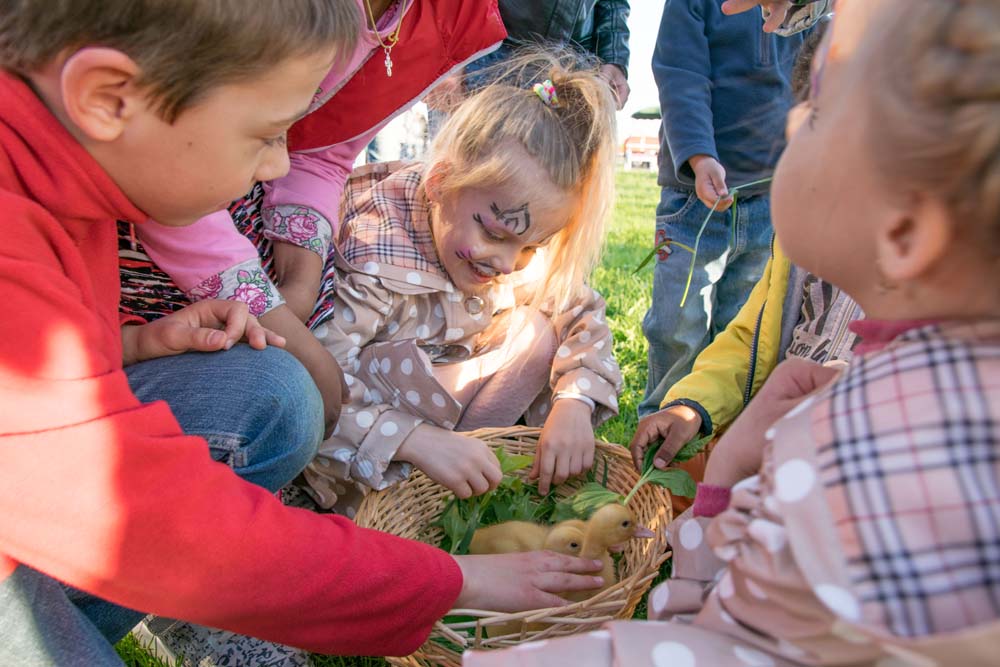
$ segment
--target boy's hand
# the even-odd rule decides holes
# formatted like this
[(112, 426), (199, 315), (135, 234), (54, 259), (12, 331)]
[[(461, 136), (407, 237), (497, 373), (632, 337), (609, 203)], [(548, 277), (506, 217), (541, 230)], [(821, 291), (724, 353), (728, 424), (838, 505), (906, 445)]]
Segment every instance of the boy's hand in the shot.
[(723, 166), (713, 157), (706, 155), (696, 155), (688, 160), (695, 175), (695, 188), (697, 196), (706, 207), (721, 212), (726, 210), (733, 204), (733, 199), (729, 192), (725, 182), (726, 172)]
[(560, 607), (571, 603), (555, 593), (594, 589), (604, 584), (603, 579), (595, 574), (602, 568), (601, 561), (579, 558), (547, 551), (535, 551), (496, 555), (470, 555), (454, 557), (462, 572), (463, 578), (462, 590), (454, 605), (455, 609), (486, 609), (505, 612), (511, 612), (550, 607)]
[(497, 487), (503, 477), (499, 462), (493, 451), (481, 440), (427, 424), (421, 424), (407, 437), (397, 451), (395, 459), (410, 462), (436, 482), (449, 489), (459, 498), (468, 498), (474, 495), (481, 495)]
[(274, 241), (273, 246), (273, 268), (277, 286), (286, 304), (299, 320), (306, 322), (315, 308), (321, 286), (324, 263), (323, 258), (315, 252), (306, 248), (282, 241)]
[(630, 444), (630, 448), (636, 469), (641, 473), (646, 452), (649, 446), (662, 439), (662, 443), (654, 460), (654, 466), (659, 469), (664, 469), (681, 448), (699, 433), (703, 420), (696, 410), (684, 405), (676, 405), (647, 416), (641, 419)]
[(528, 479), (537, 479), (539, 493), (543, 495), (548, 493), (551, 485), (559, 485), (571, 477), (578, 475), (591, 468), (593, 464), (595, 445), (593, 429), (591, 423), (591, 409), (586, 403), (570, 398), (555, 401), (541, 433), (533, 466)]
[(230, 348), (237, 342), (244, 339), (255, 349), (263, 349), (268, 345), (283, 347), (286, 341), (283, 337), (263, 327), (249, 312), (246, 303), (222, 300), (205, 300), (193, 304), (145, 325), (122, 327), (123, 365), (130, 365), (141, 361), (193, 351), (211, 352)]
[(791, 358), (778, 365), (752, 401), (720, 439), (708, 461), (704, 479), (706, 483), (723, 486), (731, 486), (741, 480), (758, 473), (762, 462), (762, 454), (766, 439), (765, 434), (772, 425), (810, 395), (833, 381), (840, 373), (842, 369), (827, 367), (800, 358)]
[(767, 18), (764, 25), (764, 32), (774, 32), (783, 24), (792, 5), (791, 0), (726, 0), (721, 7), (724, 14), (731, 15), (744, 12), (758, 6), (769, 10), (770, 14)]
[(614, 95), (616, 100), (618, 111), (622, 110), (629, 97), (630, 89), (627, 79), (623, 70), (615, 64), (605, 64), (600, 67), (601, 76), (606, 80)]

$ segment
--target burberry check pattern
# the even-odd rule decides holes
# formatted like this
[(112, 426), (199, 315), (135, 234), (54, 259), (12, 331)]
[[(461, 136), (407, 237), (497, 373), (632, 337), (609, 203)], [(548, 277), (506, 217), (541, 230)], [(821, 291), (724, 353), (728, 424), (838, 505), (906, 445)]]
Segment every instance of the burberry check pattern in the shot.
[(958, 630), (1000, 617), (1000, 320), (970, 324), (929, 325), (905, 332), (879, 353), (856, 357), (847, 376), (832, 389), (828, 412), (814, 422), (822, 478), (855, 589), (862, 601), (866, 620), (877, 622), (898, 636), (913, 637)]

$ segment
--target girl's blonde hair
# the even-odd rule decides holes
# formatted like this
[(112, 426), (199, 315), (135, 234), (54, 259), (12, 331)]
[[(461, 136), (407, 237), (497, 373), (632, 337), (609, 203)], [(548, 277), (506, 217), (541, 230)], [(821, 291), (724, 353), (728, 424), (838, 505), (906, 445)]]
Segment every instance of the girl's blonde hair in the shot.
[(874, 93), (869, 96), (873, 120), (868, 128), (880, 173), (885, 175), (891, 188), (898, 189), (900, 182), (945, 202), (960, 227), (960, 233), (994, 255), (1000, 255), (1000, 2), (996, 0), (894, 0), (869, 31), (866, 47)]
[[(471, 96), (456, 109), (435, 140), (428, 170), (445, 161), (449, 167), (440, 188), (443, 195), (467, 188), (499, 186), (513, 181), (518, 174), (504, 147), (517, 141), (548, 175), (554, 185), (570, 195), (573, 202), (566, 226), (552, 238), (545, 250), (548, 272), (529, 300), (529, 304), (563, 310), (585, 282), (599, 259), (614, 193), (615, 127), (615, 103), (609, 85), (600, 75), (596, 66), (584, 65), (575, 54), (531, 51), (510, 60), (492, 73), (499, 79)], [(559, 105), (549, 107), (531, 87), (547, 79), (553, 82)]]

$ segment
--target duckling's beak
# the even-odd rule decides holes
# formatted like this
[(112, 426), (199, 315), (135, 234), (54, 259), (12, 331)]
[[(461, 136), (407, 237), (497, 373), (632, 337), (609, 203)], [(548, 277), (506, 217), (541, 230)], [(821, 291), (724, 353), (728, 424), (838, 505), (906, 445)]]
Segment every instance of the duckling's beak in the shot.
[(647, 539), (652, 538), (656, 535), (652, 530), (640, 524), (636, 524), (635, 531), (633, 535), (634, 538), (638, 538)]

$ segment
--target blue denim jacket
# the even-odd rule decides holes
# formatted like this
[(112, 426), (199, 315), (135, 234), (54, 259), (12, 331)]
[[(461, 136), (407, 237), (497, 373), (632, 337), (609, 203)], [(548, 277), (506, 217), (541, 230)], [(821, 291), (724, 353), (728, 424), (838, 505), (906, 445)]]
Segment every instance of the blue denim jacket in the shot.
[[(659, 185), (692, 190), (695, 177), (687, 161), (694, 155), (707, 154), (719, 160), (727, 172), (727, 183), (731, 187), (770, 176), (784, 146), (785, 117), (792, 103), (790, 76), (795, 57), (809, 30), (785, 37), (762, 32), (763, 20), (760, 10), (730, 16), (722, 15), (721, 0), (666, 0), (652, 63), (662, 109)], [(765, 192), (769, 187), (765, 184), (746, 194)]]

